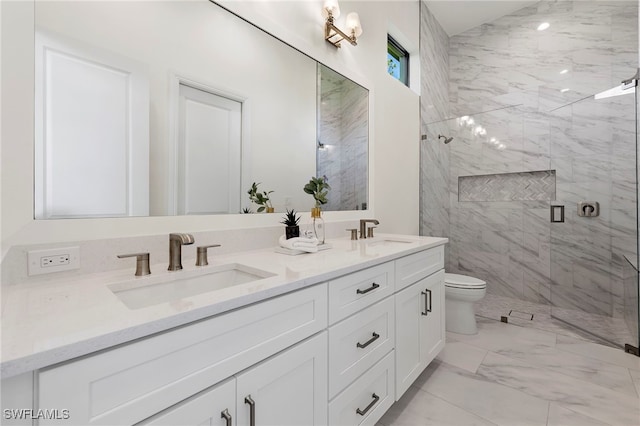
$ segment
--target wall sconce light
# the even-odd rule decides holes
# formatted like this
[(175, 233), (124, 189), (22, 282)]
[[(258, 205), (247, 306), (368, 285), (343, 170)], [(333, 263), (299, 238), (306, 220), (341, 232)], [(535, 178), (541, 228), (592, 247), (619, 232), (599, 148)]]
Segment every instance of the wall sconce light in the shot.
[(340, 16), (340, 9), (337, 0), (325, 0), (322, 12), (323, 17), (326, 19), (325, 28), (325, 40), (339, 49), (341, 47), (340, 43), (342, 40), (346, 40), (353, 45), (357, 45), (357, 38), (363, 33), (358, 14), (354, 12), (348, 14), (346, 20), (347, 34), (335, 26), (334, 21), (336, 19)]
[(321, 142), (318, 139), (318, 149), (320, 150), (324, 150), (325, 148), (325, 144)]

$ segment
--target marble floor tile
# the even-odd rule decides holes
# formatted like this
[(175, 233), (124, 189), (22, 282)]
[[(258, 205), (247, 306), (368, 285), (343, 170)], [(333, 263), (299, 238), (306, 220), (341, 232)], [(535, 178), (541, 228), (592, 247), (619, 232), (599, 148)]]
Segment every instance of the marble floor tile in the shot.
[[(610, 389), (618, 391), (631, 396), (637, 396), (635, 387), (627, 368), (586, 356), (561, 350), (556, 347), (556, 336), (551, 333), (535, 329), (530, 329), (498, 322), (488, 323), (479, 322), (478, 327), (483, 332), (473, 336), (467, 336), (450, 333), (452, 339), (459, 340), (451, 343), (474, 345), (504, 356), (536, 365), (574, 378), (593, 382)], [(444, 362), (475, 372), (464, 366), (451, 362), (445, 358), (441, 358)], [(465, 351), (464, 347), (459, 351)], [(475, 364), (469, 364), (471, 368)], [(449, 347), (448, 343), (445, 350)]]
[[(485, 298), (476, 305), (476, 312), (479, 317), (500, 321), (502, 316), (507, 316), (509, 324), (513, 324), (529, 328), (533, 328), (580, 339), (586, 340), (605, 345), (614, 346), (611, 342), (577, 328), (571, 326), (565, 322), (551, 316), (552, 308), (548, 305), (531, 302), (499, 295), (487, 294)], [(533, 314), (533, 320), (527, 320), (508, 315), (512, 310), (516, 311), (525, 312)], [(607, 330), (618, 330), (615, 334), (617, 341), (623, 342), (628, 333), (627, 328), (621, 329), (611, 327)], [(595, 323), (602, 319), (602, 316), (593, 316), (580, 319), (584, 322), (592, 320)], [(622, 324), (618, 320), (614, 325), (619, 326)], [(608, 332), (603, 335), (610, 337), (611, 333)], [(622, 345), (618, 342), (618, 346)]]
[(617, 426), (640, 425), (640, 358), (625, 354), (622, 350), (542, 330), (503, 323), (477, 316), (479, 333), (471, 336), (447, 332), (447, 343), (444, 350), (416, 381), (400, 401), (396, 403), (376, 426), (469, 425), (473, 424), (571, 426)]
[(636, 392), (640, 398), (640, 371), (631, 369), (629, 371), (636, 388)]
[(530, 396), (543, 400), (560, 402), (567, 408), (592, 418), (614, 425), (628, 425), (637, 424), (640, 419), (640, 405), (637, 397), (631, 397), (624, 394), (587, 381), (576, 379), (549, 369), (490, 352), (485, 358), (477, 373), (481, 378), (503, 385)]
[(464, 410), (498, 425), (512, 426), (517, 425), (546, 425), (549, 404), (546, 400), (519, 391), (480, 376), (435, 360), (416, 381), (415, 385), (423, 390), (444, 400)]
[(452, 339), (480, 348), (495, 352), (503, 351), (507, 351), (517, 348), (522, 351), (532, 351), (537, 348), (542, 347), (553, 348), (556, 344), (556, 334), (537, 329), (521, 327), (494, 321), (477, 321), (479, 333), (475, 335), (466, 335), (451, 333)]
[(446, 345), (438, 356), (437, 359), (448, 364), (470, 372), (475, 373), (486, 355), (488, 351), (459, 341), (447, 341)]
[(607, 426), (607, 424), (587, 416), (583, 415), (564, 407), (560, 404), (552, 401), (550, 404), (547, 426)]
[(605, 362), (623, 367), (636, 370), (640, 370), (640, 358), (626, 353), (620, 349), (613, 348), (565, 336), (558, 335), (556, 347), (560, 350), (577, 354), (592, 358), (598, 359)]
[(469, 426), (475, 425), (484, 426), (490, 426), (495, 424), (462, 409), (446, 401), (416, 387), (412, 386), (407, 391), (400, 400), (395, 403), (385, 414), (379, 422), (380, 425), (387, 426), (427, 426), (431, 425), (435, 426), (444, 425), (458, 426), (462, 425)]

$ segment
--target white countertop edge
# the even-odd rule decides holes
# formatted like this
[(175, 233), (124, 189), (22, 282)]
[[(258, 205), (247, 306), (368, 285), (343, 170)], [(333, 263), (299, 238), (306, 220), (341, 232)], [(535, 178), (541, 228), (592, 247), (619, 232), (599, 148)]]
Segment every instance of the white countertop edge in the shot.
[[(125, 344), (198, 321), (269, 299), (331, 280), (347, 274), (448, 243), (448, 238), (430, 237), (436, 240), (432, 242), (408, 248), (386, 255), (370, 259), (351, 265), (315, 275), (304, 279), (291, 281), (282, 284), (275, 287), (236, 297), (229, 300), (225, 300), (202, 307), (122, 329), (51, 349), (44, 350), (21, 357), (0, 362), (0, 378), (4, 379), (32, 371), (49, 367), (100, 351)], [(386, 234), (379, 237), (413, 238), (417, 242), (426, 237)], [(287, 256), (282, 253), (278, 256)]]

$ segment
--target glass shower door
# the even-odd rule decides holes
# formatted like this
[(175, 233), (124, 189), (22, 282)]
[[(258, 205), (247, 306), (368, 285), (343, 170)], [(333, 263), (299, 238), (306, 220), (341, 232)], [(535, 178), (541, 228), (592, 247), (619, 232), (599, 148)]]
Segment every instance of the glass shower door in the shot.
[[(588, 332), (613, 345), (623, 347), (626, 343), (638, 347), (639, 320), (638, 313), (638, 225), (637, 204), (638, 200), (636, 100), (635, 90), (629, 89), (613, 97), (611, 90), (556, 109), (550, 113), (550, 168), (556, 173), (556, 199), (552, 204), (550, 231), (551, 252), (550, 275), (550, 290), (551, 313), (553, 317)], [(565, 215), (559, 217), (560, 208), (552, 206), (562, 206)]]

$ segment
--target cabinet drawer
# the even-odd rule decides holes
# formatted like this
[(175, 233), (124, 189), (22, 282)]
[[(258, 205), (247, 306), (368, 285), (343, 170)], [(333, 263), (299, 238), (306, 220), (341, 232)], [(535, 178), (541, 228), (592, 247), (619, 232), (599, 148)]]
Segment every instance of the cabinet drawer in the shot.
[(333, 426), (342, 425), (354, 426), (367, 425), (373, 426), (389, 408), (394, 403), (394, 352), (392, 351), (334, 399), (329, 405), (329, 424)]
[(326, 283), (227, 313), (111, 350), (44, 370), (39, 373), (39, 408), (68, 407), (76, 424), (134, 424), (222, 380), (327, 327), (327, 294)]
[(394, 265), (392, 261), (384, 264), (353, 273), (336, 279), (329, 282), (329, 322), (332, 324), (394, 293)]
[(341, 390), (381, 359), (394, 347), (395, 331), (394, 298), (390, 297), (367, 308), (363, 311), (335, 325), (329, 329), (329, 398), (333, 397)]
[(440, 246), (407, 256), (396, 260), (395, 274), (396, 288), (396, 292), (417, 281), (426, 277), (434, 272), (444, 268), (444, 246)]

